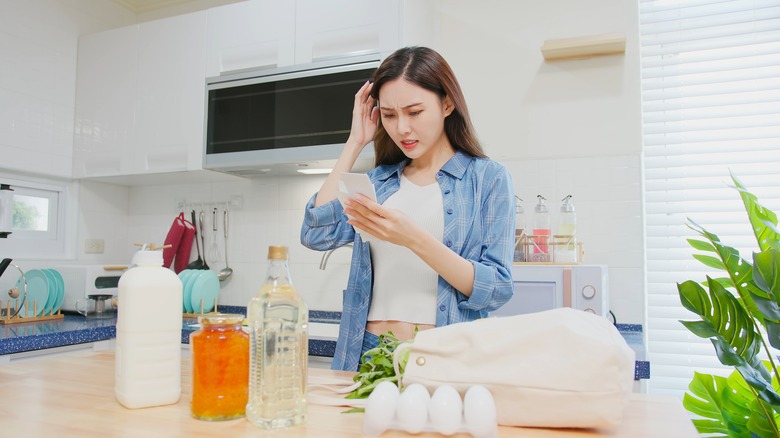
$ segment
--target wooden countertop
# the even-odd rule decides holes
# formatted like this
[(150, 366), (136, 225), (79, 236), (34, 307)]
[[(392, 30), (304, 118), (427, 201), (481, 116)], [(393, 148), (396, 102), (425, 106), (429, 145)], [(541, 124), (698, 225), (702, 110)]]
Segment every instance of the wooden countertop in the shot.
[[(3, 436), (111, 437), (227, 437), (254, 437), (268, 435), (290, 437), (362, 437), (363, 414), (342, 414), (344, 408), (309, 404), (306, 425), (287, 429), (276, 433), (264, 431), (243, 419), (220, 422), (199, 421), (190, 417), (189, 404), (191, 391), (189, 358), (184, 356), (182, 366), (182, 397), (176, 405), (134, 410), (125, 409), (114, 399), (114, 353), (110, 351), (93, 352), (89, 351), (27, 361), (0, 366), (0, 428)], [(611, 431), (534, 429), (499, 427), (499, 437), (592, 437), (601, 436), (634, 438), (645, 437), (669, 438), (674, 437), (696, 437), (697, 433), (679, 400), (671, 397), (633, 394), (620, 428)], [(311, 375), (336, 375), (333, 371), (311, 368)], [(399, 431), (387, 431), (381, 437), (411, 436)], [(443, 437), (433, 433), (415, 435), (422, 437)], [(455, 437), (466, 437), (471, 435), (459, 434)]]

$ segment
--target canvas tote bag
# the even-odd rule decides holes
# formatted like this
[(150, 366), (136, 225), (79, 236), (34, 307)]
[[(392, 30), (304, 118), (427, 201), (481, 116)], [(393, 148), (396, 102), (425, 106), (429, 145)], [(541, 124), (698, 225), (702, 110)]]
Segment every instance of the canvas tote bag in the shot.
[(411, 349), (401, 384), (405, 386), (414, 383), (424, 384), (432, 394), (437, 387), (445, 384), (453, 386), (463, 395), (469, 387), (479, 384), (490, 390), (496, 403), (498, 424), (509, 426), (564, 428), (587, 428), (610, 427), (619, 424), (633, 384), (635, 354), (611, 322), (602, 317), (569, 308), (558, 309), (509, 317), (494, 317), (417, 332), (413, 342), (396, 348), (396, 359), (403, 349)]

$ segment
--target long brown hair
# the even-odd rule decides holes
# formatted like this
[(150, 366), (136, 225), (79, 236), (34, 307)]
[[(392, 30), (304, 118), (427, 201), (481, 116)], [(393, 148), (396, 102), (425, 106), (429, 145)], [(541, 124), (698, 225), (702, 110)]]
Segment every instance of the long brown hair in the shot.
[[(438, 52), (426, 47), (406, 47), (397, 50), (386, 58), (374, 73), (372, 78), (373, 86), (371, 96), (378, 101), (380, 90), (385, 83), (398, 79), (403, 79), (435, 93), (443, 100), (448, 96), (454, 106), (454, 111), (444, 120), (444, 131), (453, 147), (475, 157), (486, 157), (476, 136), (461, 88), (450, 66)], [(407, 158), (393, 141), (380, 122), (374, 137), (375, 165), (396, 164)]]

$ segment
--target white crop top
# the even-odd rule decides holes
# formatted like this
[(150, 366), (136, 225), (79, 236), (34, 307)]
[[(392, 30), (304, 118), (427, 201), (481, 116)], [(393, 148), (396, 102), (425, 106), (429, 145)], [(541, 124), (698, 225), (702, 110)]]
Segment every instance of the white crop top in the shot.
[[(369, 243), (374, 277), (372, 301), (368, 316), (368, 321), (401, 321), (410, 323), (435, 325), (438, 283), (438, 274), (408, 248), (376, 239)], [(399, 190), (393, 194), (383, 203), (384, 207), (401, 211), (415, 223), (441, 241), (443, 237), (443, 201), (440, 186), (437, 182), (424, 186), (418, 186), (402, 175)]]

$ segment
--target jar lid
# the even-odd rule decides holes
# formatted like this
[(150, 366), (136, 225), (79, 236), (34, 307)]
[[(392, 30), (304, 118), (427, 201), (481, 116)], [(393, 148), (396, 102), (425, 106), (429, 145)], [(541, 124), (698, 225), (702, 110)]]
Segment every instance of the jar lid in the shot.
[(237, 324), (242, 323), (245, 318), (243, 314), (232, 314), (214, 313), (210, 314), (202, 315), (198, 317), (198, 322), (203, 325), (214, 324)]

